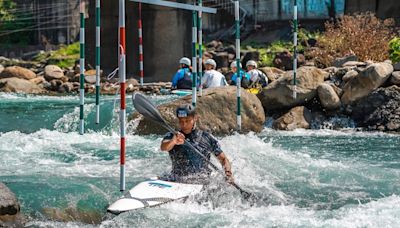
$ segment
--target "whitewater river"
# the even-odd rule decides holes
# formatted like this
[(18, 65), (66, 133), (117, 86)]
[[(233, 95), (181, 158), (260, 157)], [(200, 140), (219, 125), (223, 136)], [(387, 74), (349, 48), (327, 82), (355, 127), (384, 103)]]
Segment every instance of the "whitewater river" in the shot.
[[(232, 161), (236, 182), (245, 189), (256, 194), (262, 200), (254, 205), (242, 200), (234, 188), (224, 187), (207, 198), (202, 196), (192, 197), (185, 202), (174, 202), (159, 207), (140, 210), (115, 216), (106, 213), (106, 207), (120, 197), (119, 186), (119, 134), (118, 113), (113, 110), (118, 104), (111, 95), (101, 101), (101, 125), (94, 124), (95, 109), (94, 98), (87, 98), (85, 112), (87, 134), (78, 135), (79, 100), (77, 96), (54, 97), (0, 94), (0, 181), (5, 182), (16, 195), (22, 206), (22, 212), (31, 219), (27, 225), (33, 227), (318, 227), (400, 227), (400, 135), (360, 132), (350, 129), (342, 131), (322, 130), (298, 130), (291, 132), (275, 131), (267, 128), (260, 134), (237, 134), (220, 138), (223, 149)], [(170, 165), (168, 155), (159, 151), (160, 135), (140, 136), (131, 133), (127, 137), (127, 189), (150, 177), (169, 171)], [(152, 100), (158, 104), (176, 99), (172, 96), (153, 96)], [(128, 99), (128, 114), (133, 111), (131, 100)], [(132, 132), (133, 126), (129, 126), (128, 132)]]

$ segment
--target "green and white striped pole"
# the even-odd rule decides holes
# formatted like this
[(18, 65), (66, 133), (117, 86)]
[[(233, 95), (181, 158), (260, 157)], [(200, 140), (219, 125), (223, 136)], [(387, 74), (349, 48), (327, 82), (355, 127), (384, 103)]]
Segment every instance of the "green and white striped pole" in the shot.
[(85, 9), (85, 4), (84, 0), (80, 0), (80, 115), (79, 132), (82, 136), (84, 133), (84, 85), (85, 59), (85, 33), (84, 15)]
[[(203, 68), (202, 70), (203, 64), (202, 58), (203, 54), (202, 45), (203, 41), (202, 26), (203, 28), (202, 21), (202, 11), (199, 11), (198, 14), (198, 35), (199, 57), (199, 61), (198, 76), (200, 84), (199, 89), (199, 96), (202, 96), (202, 85), (201, 81), (203, 76)], [(202, 0), (199, 0), (199, 6), (202, 7)]]
[[(197, 53), (196, 49), (197, 37), (197, 13), (198, 12), (194, 11), (192, 13), (193, 16), (192, 17), (193, 24), (192, 22), (192, 105), (195, 106), (196, 106), (197, 90)], [(194, 3), (195, 5), (195, 0)]]
[(237, 86), (237, 130), (241, 132), (241, 77), (240, 72), (241, 74), (240, 59), (240, 28), (239, 7), (239, 0), (235, 0), (235, 14), (236, 34), (236, 58), (237, 74), (237, 78), (236, 82)]
[(96, 55), (95, 59), (96, 65), (96, 124), (99, 124), (100, 120), (100, 107), (99, 103), (100, 97), (100, 0), (96, 0), (96, 9), (95, 13), (96, 21), (96, 51), (95, 55)]
[(297, 0), (294, 0), (294, 10), (293, 27), (294, 25), (293, 31), (294, 29), (293, 38), (294, 51), (293, 60), (293, 99), (296, 99), (297, 97), (297, 84), (296, 80), (297, 68), (297, 43), (298, 21), (298, 17), (297, 12), (298, 14), (297, 4)]

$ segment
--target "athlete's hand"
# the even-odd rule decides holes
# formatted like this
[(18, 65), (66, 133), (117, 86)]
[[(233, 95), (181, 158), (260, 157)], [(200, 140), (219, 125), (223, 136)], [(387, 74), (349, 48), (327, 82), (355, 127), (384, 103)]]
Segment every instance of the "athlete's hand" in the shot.
[(175, 144), (176, 145), (180, 145), (184, 144), (185, 140), (185, 136), (181, 133), (180, 132), (176, 132), (173, 139)]
[(232, 173), (230, 171), (226, 171), (225, 173), (226, 175), (225, 180), (226, 178), (227, 183), (231, 184), (234, 183), (234, 179)]

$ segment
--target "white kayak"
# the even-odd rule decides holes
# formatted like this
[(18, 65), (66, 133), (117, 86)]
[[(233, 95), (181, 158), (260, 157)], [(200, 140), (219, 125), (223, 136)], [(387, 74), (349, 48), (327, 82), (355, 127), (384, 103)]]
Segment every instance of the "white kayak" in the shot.
[(163, 204), (172, 201), (187, 198), (188, 196), (197, 194), (201, 192), (203, 185), (199, 184), (188, 184), (158, 180), (149, 180), (140, 183), (127, 192), (123, 198), (119, 199), (108, 207), (107, 211), (116, 214), (132, 210), (143, 208), (151, 207)]
[(192, 94), (192, 90), (187, 90), (180, 89), (176, 90), (171, 90), (171, 94), (174, 94), (179, 96), (183, 96), (187, 95)]

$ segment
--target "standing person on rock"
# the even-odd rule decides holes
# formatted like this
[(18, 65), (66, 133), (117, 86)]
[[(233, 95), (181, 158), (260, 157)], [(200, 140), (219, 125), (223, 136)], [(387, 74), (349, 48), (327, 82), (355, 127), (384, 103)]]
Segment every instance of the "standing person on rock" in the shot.
[(190, 68), (191, 64), (191, 60), (189, 58), (185, 57), (184, 57), (179, 60), (180, 68), (174, 76), (172, 80), (172, 89), (188, 89), (188, 90), (192, 88), (191, 70)]
[[(224, 169), (227, 181), (232, 184), (234, 181), (231, 169), (231, 165), (228, 159), (222, 150), (219, 143), (215, 137), (208, 133), (197, 128), (196, 123), (198, 119), (195, 109), (191, 104), (180, 105), (176, 110), (176, 115), (179, 121), (180, 131), (167, 133), (161, 143), (161, 150), (168, 152), (172, 163), (172, 168), (171, 173), (167, 176), (162, 178), (170, 181), (185, 182), (192, 182), (193, 180), (197, 182), (205, 181), (209, 180), (211, 172), (210, 168), (208, 166), (211, 154), (215, 155), (220, 162)], [(207, 158), (207, 161), (201, 156), (185, 144), (185, 140), (198, 150), (202, 154)]]
[(203, 88), (207, 88), (222, 87), (227, 85), (227, 83), (224, 75), (221, 73), (215, 70), (217, 66), (216, 62), (212, 59), (207, 59), (209, 60), (205, 61), (205, 67), (206, 69), (201, 81)]
[(263, 88), (267, 86), (268, 84), (268, 79), (265, 74), (258, 69), (257, 68), (257, 63), (253, 60), (249, 60), (246, 64), (247, 72), (250, 76), (250, 88)]
[(230, 83), (230, 85), (236, 85), (237, 79), (239, 75), (241, 82), (241, 87), (246, 88), (250, 87), (249, 86), (250, 79), (250, 75), (246, 72), (242, 70), (242, 66), (239, 62), (241, 70), (238, 74), (237, 69), (236, 61), (233, 61), (230, 66), (233, 73)]

